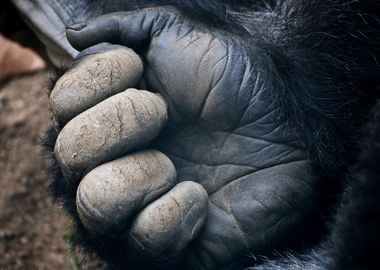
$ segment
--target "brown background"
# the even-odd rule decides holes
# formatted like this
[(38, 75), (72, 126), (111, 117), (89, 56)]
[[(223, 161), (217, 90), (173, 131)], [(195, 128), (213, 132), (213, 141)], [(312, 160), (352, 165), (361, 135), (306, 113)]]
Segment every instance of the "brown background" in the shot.
[[(42, 153), (40, 146), (40, 140), (48, 126), (51, 116), (48, 106), (47, 92), (46, 87), (50, 72), (44, 71), (36, 74), (20, 76), (0, 85), (0, 269), (71, 269), (65, 242), (63, 238), (70, 221), (63, 215), (63, 211), (52, 200), (49, 196), (48, 187), (48, 179), (46, 171), (47, 162)], [(81, 265), (81, 269), (97, 269), (102, 268), (92, 259), (85, 258), (77, 252)]]

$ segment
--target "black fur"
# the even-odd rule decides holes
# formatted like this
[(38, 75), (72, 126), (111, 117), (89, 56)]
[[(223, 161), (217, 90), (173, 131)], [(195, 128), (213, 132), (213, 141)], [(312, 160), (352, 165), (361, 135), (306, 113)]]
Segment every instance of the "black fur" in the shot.
[(380, 180), (379, 182), (380, 171), (380, 101), (373, 110), (374, 114), (373, 119), (367, 127), (368, 133), (368, 137), (363, 144), (363, 150), (354, 176), (348, 180), (341, 207), (336, 216), (336, 221), (332, 233), (331, 242), (328, 250), (331, 256), (334, 269), (380, 269), (380, 259), (377, 257), (380, 250), (380, 190)]
[[(187, 1), (183, 0), (161, 1), (130, 1), (131, 8), (160, 5), (172, 5), (177, 7), (193, 19), (212, 27), (217, 27), (229, 32), (244, 42), (257, 71), (264, 75), (265, 88), (277, 99), (290, 124), (297, 128), (301, 140), (308, 151), (310, 158), (319, 164), (328, 184), (326, 201), (330, 206), (340, 198), (343, 183), (347, 186), (328, 239), (324, 238), (320, 246), (307, 255), (290, 257), (264, 263), (256, 269), (369, 269), (370, 263), (374, 263), (375, 252), (380, 250), (379, 221), (380, 183), (376, 180), (380, 172), (376, 165), (380, 164), (379, 133), (380, 104), (375, 109), (375, 119), (372, 123), (372, 132), (364, 145), (364, 150), (355, 175), (351, 175), (363, 136), (363, 126), (369, 118), (369, 112), (377, 97), (376, 88), (379, 84), (380, 26), (378, 14), (380, 7), (378, 1), (352, 0), (276, 0), (261, 1), (201, 0)], [(77, 221), (78, 243), (86, 248), (99, 254), (118, 267), (134, 269), (133, 263), (126, 265), (119, 259), (125, 257), (128, 248), (125, 244), (106, 237), (94, 238), (87, 234), (79, 221), (75, 206), (75, 192), (81, 175), (70, 174), (64, 181), (60, 168), (54, 158), (54, 144), (60, 127), (57, 123), (49, 133), (45, 145), (52, 157), (52, 192), (55, 197), (62, 201), (70, 216)], [(153, 262), (153, 269), (159, 269), (160, 262)]]
[(366, 127), (367, 135), (362, 146), (362, 151), (360, 159), (352, 176), (346, 180), (346, 186), (340, 206), (337, 210), (331, 233), (320, 246), (312, 250), (306, 255), (297, 256), (293, 255), (287, 255), (277, 260), (263, 260), (267, 262), (251, 269), (260, 270), (274, 269), (283, 270), (307, 270), (332, 269), (337, 270), (376, 269), (380, 269), (380, 261), (377, 256), (380, 249), (380, 200), (379, 196), (380, 192), (380, 183), (379, 179), (380, 171), (380, 102), (378, 102), (373, 111), (373, 119)]

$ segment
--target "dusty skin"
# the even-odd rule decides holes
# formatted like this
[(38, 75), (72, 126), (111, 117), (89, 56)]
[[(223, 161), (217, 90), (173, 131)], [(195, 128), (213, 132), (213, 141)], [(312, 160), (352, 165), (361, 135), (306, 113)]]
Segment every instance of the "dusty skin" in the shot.
[(89, 168), (118, 157), (137, 147), (149, 142), (155, 138), (166, 122), (167, 118), (167, 109), (165, 101), (158, 95), (147, 91), (133, 89), (129, 89), (121, 93), (115, 95), (87, 110), (70, 121), (63, 129), (59, 135), (55, 147), (55, 151), (58, 160), (63, 168), (76, 171), (83, 171)]
[[(161, 255), (165, 252), (165, 255), (178, 255), (195, 237), (203, 226), (207, 216), (208, 198), (207, 193), (201, 185), (197, 183), (189, 181), (185, 181), (178, 184), (170, 191), (144, 209), (136, 218), (133, 224), (129, 235), (132, 244), (138, 248), (153, 255)], [(155, 236), (152, 242), (151, 234)]]
[(82, 60), (77, 63), (58, 80), (50, 96), (51, 105), (55, 118), (64, 123), (80, 113), (108, 97), (134, 86), (140, 78), (143, 70), (142, 62), (138, 55), (132, 50), (125, 47), (113, 45), (110, 51), (82, 56)]
[(104, 232), (119, 233), (125, 226), (124, 221), (128, 219), (139, 210), (175, 185), (176, 181), (176, 174), (174, 166), (170, 160), (163, 154), (157, 151), (152, 150), (148, 150), (128, 155), (119, 159), (104, 164), (96, 168), (87, 174), (82, 180), (77, 192), (77, 207), (80, 218), (84, 226), (91, 232), (99, 233)]

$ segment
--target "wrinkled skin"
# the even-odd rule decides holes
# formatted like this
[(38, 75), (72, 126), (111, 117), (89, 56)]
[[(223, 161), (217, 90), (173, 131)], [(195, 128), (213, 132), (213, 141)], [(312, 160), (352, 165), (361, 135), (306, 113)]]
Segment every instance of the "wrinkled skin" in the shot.
[[(136, 147), (120, 148), (116, 151), (114, 145), (119, 145), (118, 135), (95, 146), (90, 139), (78, 147), (73, 158), (86, 152), (86, 147), (96, 152), (97, 147), (108, 147), (101, 159), (95, 156), (81, 170), (67, 162), (60, 149), (56, 146), (56, 154), (64, 171), (77, 170), (92, 171), (85, 176), (87, 183), (79, 186), (77, 206), (83, 224), (96, 238), (109, 232), (126, 240), (135, 251), (152, 258), (165, 256), (193, 269), (219, 269), (239, 259), (254, 255), (267, 254), (286, 240), (297, 235), (298, 231), (310, 217), (311, 210), (318, 205), (318, 178), (293, 129), (287, 123), (269, 89), (265, 88), (259, 71), (251, 61), (237, 39), (224, 33), (208, 29), (200, 24), (195, 24), (173, 9), (161, 8), (108, 14), (68, 29), (67, 34), (71, 43), (85, 55), (87, 50), (89, 55), (104, 54), (104, 48), (115, 49), (110, 45), (104, 44), (90, 48), (94, 45), (106, 42), (127, 46), (137, 51), (144, 64), (143, 73), (139, 82), (124, 86), (142, 88), (160, 93), (167, 105), (159, 103), (154, 96), (145, 106), (159, 106), (158, 111), (167, 110), (167, 118), (163, 117), (160, 121), (167, 121), (155, 139), (136, 142)], [(79, 115), (70, 121), (70, 125), (82, 125), (84, 130), (92, 125), (107, 126), (108, 121), (118, 120), (100, 117), (93, 123), (83, 123)], [(151, 169), (156, 175), (149, 173), (134, 176), (136, 169), (123, 169), (123, 165), (133, 167), (135, 159), (142, 170)], [(78, 130), (58, 137), (58, 142), (62, 143), (82, 136)], [(156, 120), (145, 118), (143, 127), (133, 127), (143, 135)], [(107, 99), (86, 111), (96, 113), (107, 109)], [(157, 178), (166, 183), (152, 190), (147, 187)], [(135, 117), (147, 112), (138, 105), (134, 111)], [(105, 65), (118, 60), (116, 56), (109, 55)], [(138, 150), (141, 145), (146, 149), (155, 149), (155, 159), (151, 157), (151, 150)], [(175, 172), (167, 173), (171, 166), (166, 157), (174, 164)], [(100, 85), (99, 78), (95, 76), (91, 85)], [(73, 70), (62, 77), (74, 78)], [(64, 91), (57, 84), (53, 91)], [(92, 136), (97, 137), (96, 129), (91, 129)], [(131, 195), (135, 196), (138, 203), (131, 202)], [(85, 56), (76, 61), (90, 61)], [(121, 129), (129, 129), (127, 121)], [(79, 70), (75, 79), (81, 78)], [(98, 222), (102, 226), (90, 226)], [(130, 204), (133, 212), (127, 211)], [(186, 181), (184, 185), (174, 184)], [(127, 136), (119, 140), (129, 140)], [(109, 167), (101, 167), (103, 162)], [(126, 67), (125, 74), (130, 73)]]

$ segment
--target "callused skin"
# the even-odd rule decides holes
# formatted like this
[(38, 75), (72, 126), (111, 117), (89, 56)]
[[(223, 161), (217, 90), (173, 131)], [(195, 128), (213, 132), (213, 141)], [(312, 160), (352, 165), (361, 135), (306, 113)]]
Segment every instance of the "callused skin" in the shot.
[[(233, 38), (192, 23), (174, 9), (158, 8), (108, 14), (87, 22), (83, 25), (67, 31), (68, 38), (76, 48), (90, 50), (92, 58), (84, 57), (78, 61), (88, 61), (88, 67), (95, 60), (105, 69), (112, 68), (122, 55), (103, 51), (105, 44), (91, 47), (102, 42), (116, 43), (136, 49), (145, 64), (140, 84), (159, 93), (165, 101), (155, 94), (139, 100), (139, 107), (133, 99), (117, 99), (114, 91), (94, 91), (87, 99), (100, 100), (98, 104), (86, 110), (68, 122), (71, 132), (65, 132), (65, 127), (60, 135), (55, 149), (61, 165), (67, 170), (85, 172), (100, 164), (86, 175), (77, 193), (77, 206), (82, 222), (93, 236), (104, 235), (104, 231), (125, 238), (136, 252), (152, 258), (163, 256), (178, 260), (182, 269), (218, 269), (249, 254), (265, 254), (295, 234), (310, 217), (310, 213), (318, 204), (318, 180), (311, 164), (301, 146), (294, 130), (288, 125), (270, 91), (265, 88), (258, 69), (249, 61), (245, 52)], [(68, 142), (75, 148), (75, 141), (81, 141), (83, 132), (90, 135), (75, 151), (77, 161), (86, 155), (86, 162), (77, 167), (68, 161), (72, 156), (63, 154), (62, 146)], [(136, 73), (136, 64), (131, 64), (115, 77), (112, 85), (122, 85), (125, 79), (122, 74)], [(99, 132), (89, 132), (105, 126), (112, 138), (98, 142)], [(79, 71), (72, 70), (62, 76), (61, 80), (79, 80)], [(105, 112), (114, 110), (110, 106), (122, 108), (124, 103), (127, 109), (116, 110), (129, 115), (115, 115), (111, 120)], [(148, 201), (136, 195), (136, 203), (131, 202), (128, 187), (149, 198)], [(133, 205), (134, 215), (126, 214), (125, 201)], [(56, 113), (57, 120), (63, 122), (71, 117)], [(137, 166), (135, 170), (123, 169), (123, 158), (127, 166)], [(102, 85), (98, 77), (94, 77), (91, 85)], [(141, 136), (128, 138), (128, 129)], [(88, 123), (84, 115), (98, 115)], [(109, 93), (110, 97), (104, 100), (105, 96), (97, 97), (98, 93)], [(58, 84), (54, 90), (58, 93), (65, 90)], [(100, 205), (97, 190), (106, 202)], [(176, 187), (172, 178), (176, 169)], [(140, 145), (153, 150), (139, 150)], [(122, 122), (130, 116), (135, 120)], [(72, 104), (65, 99), (61, 104)], [(134, 95), (139, 96), (139, 91), (133, 90)], [(84, 101), (87, 96), (78, 93)], [(126, 95), (130, 90), (116, 95)], [(98, 221), (100, 226), (90, 226)], [(99, 61), (106, 54), (106, 61)], [(125, 88), (137, 86), (125, 84)]]

